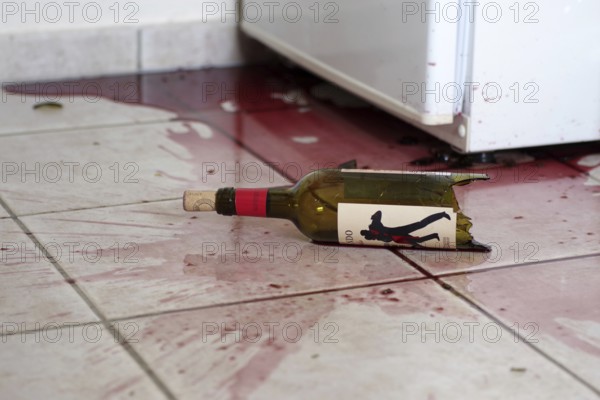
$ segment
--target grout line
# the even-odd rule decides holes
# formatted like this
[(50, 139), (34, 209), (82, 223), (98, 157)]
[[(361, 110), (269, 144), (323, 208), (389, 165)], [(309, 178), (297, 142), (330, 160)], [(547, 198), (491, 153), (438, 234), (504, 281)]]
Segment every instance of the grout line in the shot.
[(0, 217), (0, 220), (5, 219), (13, 219), (13, 220), (18, 217), (11, 211), (13, 210), (9, 210), (7, 203), (3, 200), (1, 194), (0, 197), (0, 209), (4, 209), (7, 215), (2, 217)]
[[(419, 264), (400, 252), (396, 252), (396, 253), (400, 258), (422, 274), (426, 277), (435, 281), (438, 283), (441, 281), (438, 276), (434, 275), (424, 268), (419, 265)], [(447, 289), (448, 288), (442, 285), (443, 289)]]
[(81, 211), (101, 209), (116, 207), (124, 207), (134, 205), (140, 205), (157, 203), (173, 201), (177, 200), (181, 200), (181, 197), (176, 197), (174, 198), (167, 198), (155, 200), (146, 200), (128, 203), (123, 203), (108, 205), (96, 206), (62, 210), (50, 211), (46, 211), (35, 213), (23, 214), (18, 216), (18, 218), (44, 215), (59, 214), (63, 213)]
[(513, 333), (520, 341), (573, 378), (596, 394), (600, 396), (600, 391), (596, 388), (560, 362), (552, 357), (534, 344), (530, 342), (519, 332), (514, 330), (491, 313), (466, 296), (461, 293), (452, 286), (444, 281), (438, 276), (433, 275), (413, 261), (404, 255), (402, 254), (400, 257), (415, 268), (421, 272), (427, 277), (434, 281), (444, 289), (450, 291), (453, 295), (462, 300), (476, 310), (508, 331)]
[(240, 305), (266, 302), (308, 296), (341, 292), (351, 290), (390, 285), (411, 282), (430, 280), (430, 278), (423, 276), (417, 277), (410, 277), (384, 282), (375, 282), (364, 284), (354, 285), (336, 288), (309, 291), (285, 294), (267, 297), (242, 300), (230, 302), (220, 303), (202, 306), (192, 307), (141, 314), (111, 319), (110, 322), (127, 322), (134, 319), (148, 318), (174, 314), (192, 312), (223, 307), (228, 307)]
[(144, 121), (135, 121), (101, 125), (85, 125), (78, 127), (67, 127), (44, 130), (6, 133), (0, 134), (0, 139), (7, 137), (13, 137), (37, 135), (63, 133), (63, 132), (68, 133), (78, 132), (82, 130), (93, 130), (100, 129), (117, 128), (133, 126), (140, 126), (165, 124), (166, 123), (172, 122), (177, 119), (175, 117), (170, 119), (160, 119)]
[[(260, 298), (242, 300), (231, 302), (220, 303), (203, 306), (185, 308), (141, 314), (123, 317), (108, 319), (105, 320), (110, 323), (119, 322), (125, 322), (134, 319), (138, 319), (154, 317), (165, 315), (197, 311), (221, 307), (227, 307), (250, 303), (255, 303), (272, 301), (291, 298), (302, 297), (327, 293), (333, 293), (357, 289), (420, 281), (430, 280), (430, 278), (421, 273), (421, 276), (401, 278), (389, 281), (382, 281), (334, 288), (292, 293)], [(39, 329), (31, 329), (22, 331), (7, 333), (0, 333), (0, 337), (21, 334), (26, 334), (39, 332)], [(83, 326), (101, 323), (103, 321), (94, 321), (79, 324), (76, 326)], [(25, 224), (19, 224), (20, 227), (28, 233), (29, 231)], [(46, 329), (52, 330), (59, 328), (47, 327)], [(68, 274), (64, 279), (69, 279)], [(49, 253), (44, 256), (50, 257)]]
[[(427, 271), (429, 276), (441, 278), (481, 273), (504, 270), (512, 268), (529, 267), (553, 263), (570, 261), (580, 259), (592, 258), (600, 256), (600, 252), (596, 253), (551, 259), (538, 261), (527, 262), (519, 264), (509, 264), (496, 267), (493, 266), (485, 267), (473, 270), (467, 270), (450, 272), (440, 273), (438, 274)], [(396, 250), (396, 254), (402, 254), (402, 258), (410, 259), (409, 257)], [(410, 260), (416, 265), (418, 265), (416, 261)], [(421, 272), (425, 271), (425, 268), (421, 267), (422, 268)]]
[[(176, 398), (170, 390), (158, 377), (155, 373), (130, 343), (126, 341), (118, 330), (111, 323), (102, 312), (85, 293), (76, 282), (70, 285), (96, 316), (102, 324), (115, 338), (119, 338), (118, 342), (122, 347), (134, 360), (163, 394), (169, 399), (175, 400)], [(42, 244), (39, 240), (8, 206), (3, 199), (0, 198), (0, 205), (5, 208), (10, 215), (12, 219), (20, 228), (40, 250), (44, 256), (54, 267), (61, 275), (65, 281), (72, 279), (66, 271)]]
[(140, 74), (143, 72), (142, 69), (142, 34), (143, 28), (138, 28), (136, 32), (136, 61), (137, 73)]
[[(384, 286), (403, 283), (431, 280), (430, 278), (423, 276), (417, 277), (410, 277), (384, 282), (376, 282), (360, 285), (355, 285), (329, 289), (301, 292), (268, 297), (251, 299), (200, 306), (140, 314), (123, 317), (109, 319), (105, 320), (110, 323), (123, 322), (128, 322), (135, 319), (149, 318), (174, 314), (192, 312), (222, 307), (228, 307), (245, 304), (259, 303), (315, 295), (333, 293), (379, 286)], [(0, 333), (0, 337), (34, 333), (44, 330), (56, 330), (62, 327), (46, 327), (42, 329), (32, 329), (7, 333)], [(93, 325), (101, 323), (103, 321), (92, 321), (94, 322), (78, 323), (77, 326)]]

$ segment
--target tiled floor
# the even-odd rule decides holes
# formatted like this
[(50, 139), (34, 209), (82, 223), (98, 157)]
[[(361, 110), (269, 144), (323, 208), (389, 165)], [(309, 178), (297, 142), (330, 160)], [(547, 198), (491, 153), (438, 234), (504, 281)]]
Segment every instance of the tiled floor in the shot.
[[(473, 219), (475, 239), (492, 247), (492, 253), (462, 253), (327, 246), (309, 242), (287, 221), (189, 214), (182, 211), (180, 196), (185, 188), (281, 186), (314, 169), (356, 159), (360, 167), (392, 169), (443, 169), (445, 165), (410, 166), (411, 161), (428, 157), (433, 149), (445, 149), (444, 144), (301, 71), (272, 66), (183, 72), (20, 86), (26, 94), (6, 94), (0, 112), (0, 159), (2, 163), (0, 222), (0, 339), (5, 362), (0, 367), (1, 398), (257, 398), (550, 398), (598, 398), (600, 394), (600, 272), (600, 182), (597, 178), (599, 143), (527, 150), (511, 156), (516, 165), (474, 164), (471, 168), (488, 173), (493, 179), (457, 189), (461, 207)], [(97, 88), (93, 97), (83, 87)], [(78, 88), (72, 92), (57, 92), (61, 88)]]

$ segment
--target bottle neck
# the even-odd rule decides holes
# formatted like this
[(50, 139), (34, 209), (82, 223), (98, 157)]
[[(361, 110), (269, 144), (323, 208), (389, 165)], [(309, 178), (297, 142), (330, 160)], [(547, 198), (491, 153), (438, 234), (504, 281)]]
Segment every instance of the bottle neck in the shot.
[(294, 198), (294, 193), (292, 187), (275, 187), (268, 190), (267, 216), (270, 218), (278, 218), (295, 221), (296, 209)]
[(219, 189), (216, 195), (215, 208), (218, 214), (231, 216), (232, 215), (275, 218), (292, 219), (294, 210), (293, 203), (293, 194), (288, 187), (277, 187), (279, 188), (261, 189), (237, 189), (231, 188)]

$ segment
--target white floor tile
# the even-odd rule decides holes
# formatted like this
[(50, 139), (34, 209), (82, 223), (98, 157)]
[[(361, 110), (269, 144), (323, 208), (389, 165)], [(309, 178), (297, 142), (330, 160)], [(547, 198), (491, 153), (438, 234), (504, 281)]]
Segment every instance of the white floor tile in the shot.
[[(63, 130), (72, 130), (95, 127), (166, 121), (176, 118), (175, 114), (159, 109), (136, 105), (117, 103), (98, 96), (104, 90), (99, 86), (90, 86), (89, 95), (77, 96), (71, 95), (72, 91), (69, 87), (50, 83), (40, 83), (33, 86), (40, 90), (40, 94), (25, 94), (2, 92), (2, 107), (0, 107), (0, 136), (24, 133), (33, 133)], [(50, 106), (37, 108), (33, 107), (50, 102), (58, 103), (63, 107), (59, 108)], [(42, 143), (48, 138), (32, 137), (30, 143)], [(51, 85), (58, 85), (58, 89), (52, 89)], [(48, 94), (43, 94), (48, 86)]]
[(62, 259), (61, 264), (77, 281), (103, 312), (111, 318), (120, 318), (136, 315), (243, 301), (383, 282), (422, 277), (420, 273), (411, 267), (390, 251), (383, 249), (320, 246), (312, 243), (298, 231), (292, 223), (284, 220), (222, 216), (215, 213), (192, 214), (182, 211), (181, 200), (165, 202), (31, 216), (22, 218), (43, 243), (58, 243), (67, 248), (69, 243), (77, 243), (78, 252), (73, 260)]
[[(16, 223), (9, 219), (2, 219), (0, 225), (0, 333), (15, 332), (22, 332), (59, 323), (82, 323), (99, 320), (92, 311), (65, 279), (48, 260)], [(49, 243), (47, 249), (55, 249), (54, 245)]]
[(595, 305), (600, 304), (600, 257), (591, 257), (559, 262), (549, 263), (519, 268), (511, 268), (495, 271), (449, 277), (444, 280), (530, 340), (539, 348), (600, 390), (600, 310)]
[(376, 287), (166, 315), (135, 321), (140, 324), (139, 341), (133, 345), (181, 399), (209, 398), (252, 399), (277, 398), (330, 398), (425, 399), (448, 398), (473, 399), (492, 398), (529, 399), (533, 398), (556, 399), (572, 398), (596, 399), (593, 392), (523, 343), (516, 343), (511, 334), (432, 282), (426, 281)]
[(25, 214), (77, 209), (168, 199), (181, 198), (184, 190), (192, 188), (214, 189), (230, 186), (254, 187), (283, 185), (286, 181), (266, 165), (242, 149), (231, 140), (202, 123), (170, 122), (172, 123), (145, 124), (50, 133), (42, 135), (20, 135), (0, 138), (0, 154), (5, 174), (0, 193), (11, 208), (19, 215)]
[(62, 326), (24, 335), (0, 336), (3, 361), (0, 365), (0, 376), (2, 376), (2, 397), (13, 399), (32, 399), (37, 398), (60, 399), (123, 399), (127, 398), (152, 399), (165, 399), (164, 395), (116, 341), (114, 335), (100, 324), (93, 324), (85, 327)]
[(480, 253), (444, 251), (437, 252), (408, 250), (402, 252), (433, 274), (439, 274), (530, 263), (568, 257), (600, 253), (599, 231), (600, 221), (600, 204), (597, 187), (585, 186), (588, 177), (559, 162), (549, 159), (542, 162), (488, 171), (492, 180), (474, 183), (463, 188), (456, 188), (461, 208), (472, 220), (473, 226), (471, 231), (476, 239), (492, 248), (492, 253)]

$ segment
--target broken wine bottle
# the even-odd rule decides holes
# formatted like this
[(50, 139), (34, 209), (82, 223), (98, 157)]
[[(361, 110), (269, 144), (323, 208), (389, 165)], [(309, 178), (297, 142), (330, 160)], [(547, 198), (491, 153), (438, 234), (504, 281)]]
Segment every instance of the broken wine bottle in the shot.
[(308, 174), (293, 186), (258, 189), (245, 189), (223, 188), (215, 192), (189, 190), (184, 193), (183, 202), (184, 209), (191, 212), (214, 211), (222, 215), (231, 215), (289, 219), (305, 235), (316, 242), (337, 242), (350, 245), (387, 246), (439, 249), (457, 249), (487, 251), (488, 248), (474, 241), (469, 231), (472, 225), (469, 218), (461, 212), (452, 187), (456, 185), (464, 185), (476, 180), (488, 180), (488, 176), (484, 174), (433, 172), (417, 172), (341, 169), (321, 169)]

